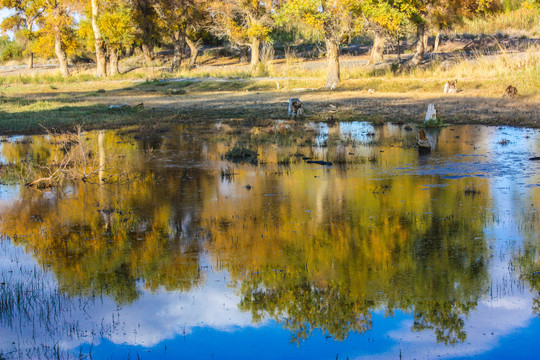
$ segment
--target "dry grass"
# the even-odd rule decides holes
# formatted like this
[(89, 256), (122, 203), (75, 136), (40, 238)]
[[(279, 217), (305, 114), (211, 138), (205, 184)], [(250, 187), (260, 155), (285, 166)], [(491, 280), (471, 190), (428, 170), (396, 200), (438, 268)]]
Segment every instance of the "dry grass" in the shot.
[(512, 11), (500, 13), (489, 16), (476, 18), (467, 20), (460, 26), (456, 27), (455, 32), (458, 33), (481, 34), (495, 34), (502, 33), (510, 35), (522, 35), (532, 37), (536, 37), (540, 35), (540, 8), (535, 6), (530, 3), (524, 2), (521, 8)]
[[(0, 97), (0, 133), (40, 132), (41, 124), (50, 128), (71, 128), (76, 124), (84, 123), (86, 129), (115, 127), (138, 123), (146, 118), (166, 118), (170, 121), (185, 120), (217, 120), (254, 118), (259, 119), (281, 119), (286, 117), (286, 104), (289, 97), (300, 97), (306, 105), (307, 120), (325, 121), (331, 113), (337, 120), (402, 121), (421, 121), (430, 101), (436, 105), (445, 122), (459, 122), (497, 124), (509, 124), (540, 127), (540, 48), (532, 47), (523, 52), (510, 52), (502, 48), (495, 54), (445, 54), (445, 60), (433, 60), (420, 68), (398, 72), (365, 66), (361, 57), (345, 57), (340, 86), (333, 92), (323, 91), (326, 73), (324, 60), (304, 61), (290, 51), (284, 60), (272, 60), (272, 52), (267, 52), (262, 72), (269, 77), (254, 78), (244, 65), (216, 66), (203, 66), (189, 71), (183, 70), (176, 74), (162, 73), (153, 81), (142, 81), (135, 74), (126, 74), (116, 80), (88, 78), (83, 73), (67, 80), (59, 77), (4, 77)], [(134, 104), (144, 102), (144, 109), (109, 110), (109, 104)], [(446, 81), (457, 79), (458, 94), (443, 94), (442, 89)], [(503, 92), (509, 84), (518, 88), (518, 97), (511, 99), (503, 99)], [(168, 82), (158, 81), (177, 76), (191, 78), (184, 81)]]

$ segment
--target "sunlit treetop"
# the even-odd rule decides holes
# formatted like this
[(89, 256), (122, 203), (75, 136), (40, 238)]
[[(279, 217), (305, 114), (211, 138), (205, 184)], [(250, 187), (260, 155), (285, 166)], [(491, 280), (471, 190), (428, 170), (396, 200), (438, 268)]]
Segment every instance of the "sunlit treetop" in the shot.
[(416, 0), (365, 0), (363, 3), (363, 11), (365, 15), (371, 22), (376, 24), (389, 33), (394, 35), (400, 33), (405, 25), (410, 21), (420, 23), (424, 21), (422, 15), (427, 8), (423, 2)]
[(290, 21), (300, 21), (313, 28), (322, 32), (325, 37), (332, 36), (341, 36), (352, 29), (359, 29), (360, 25), (363, 21), (361, 9), (361, 2), (358, 0), (289, 0), (281, 3), (281, 5), (278, 17), (280, 23), (284, 23)]
[(219, 34), (220, 32), (234, 42), (241, 45), (247, 45), (254, 39), (265, 41), (269, 39), (268, 36), (274, 26), (273, 13), (273, 6), (272, 2), (259, 1), (255, 0), (224, 0), (222, 1), (210, 1), (209, 6), (210, 15), (213, 20), (214, 33)]
[(0, 26), (3, 32), (23, 29), (31, 31), (36, 22), (43, 14), (45, 2), (44, 0), (0, 0), (0, 8), (7, 8), (15, 12), (14, 14), (4, 19)]

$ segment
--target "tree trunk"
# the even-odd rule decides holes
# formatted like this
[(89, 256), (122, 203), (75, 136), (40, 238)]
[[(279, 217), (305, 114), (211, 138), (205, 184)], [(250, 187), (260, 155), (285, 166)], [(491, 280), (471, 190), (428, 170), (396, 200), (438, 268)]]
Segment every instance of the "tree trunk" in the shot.
[(62, 40), (61, 37), (61, 33), (59, 29), (56, 29), (55, 34), (55, 52), (59, 61), (59, 65), (61, 73), (63, 77), (67, 77), (70, 75), (69, 73), (67, 61), (67, 56), (63, 48)]
[(333, 39), (326, 39), (326, 49), (328, 62), (327, 77), (325, 88), (332, 90), (336, 88), (340, 80), (339, 50), (339, 42)]
[(171, 69), (173, 71), (177, 71), (180, 67), (182, 60), (182, 54), (184, 46), (184, 41), (185, 35), (183, 34), (178, 30), (173, 35), (173, 42), (174, 54)]
[(199, 54), (199, 50), (195, 42), (194, 42), (188, 37), (186, 37), (186, 42), (190, 49), (190, 60), (189, 64), (190, 68), (194, 67), (196, 63), (197, 58)]
[(251, 43), (250, 45), (251, 51), (251, 59), (250, 66), (252, 70), (255, 70), (258, 66), (260, 62), (260, 49), (261, 43), (260, 39), (256, 38), (254, 38)]
[(400, 36), (398, 35), (396, 39), (397, 45), (397, 56), (398, 66), (402, 65), (401, 64), (401, 47)]
[(377, 63), (383, 61), (384, 52), (385, 46), (385, 37), (381, 34), (379, 32), (375, 32), (374, 42), (373, 47), (371, 53), (371, 57), (369, 63), (372, 64)]
[(116, 49), (111, 48), (109, 51), (110, 67), (110, 75), (113, 76), (119, 74), (119, 61), (118, 50)]
[(244, 46), (241, 46), (240, 49), (240, 57), (239, 59), (240, 63), (244, 63), (248, 61), (248, 48)]
[(425, 52), (429, 52), (429, 45), (428, 43), (429, 39), (428, 32), (426, 31), (424, 31), (424, 34), (423, 39)]
[[(33, 67), (34, 59), (34, 55), (32, 51), (30, 51), (30, 44), (27, 45), (28, 55), (27, 69), (32, 69)], [(26, 27), (28, 31), (29, 34), (32, 34), (32, 26), (33, 22), (26, 19)], [(28, 40), (30, 40), (30, 37), (28, 37)]]
[(423, 24), (418, 24), (417, 27), (417, 40), (416, 51), (411, 60), (410, 61), (410, 65), (412, 66), (416, 66), (420, 64), (423, 58), (425, 50), (424, 45), (424, 41), (425, 25)]
[(440, 43), (440, 32), (437, 32), (436, 38), (435, 39), (433, 52), (436, 53), (438, 52), (438, 50)]
[(99, 14), (99, 11), (97, 1), (99, 0), (91, 0), (92, 12), (92, 27), (94, 34), (97, 68), (96, 69), (96, 76), (101, 77), (106, 76), (106, 57), (103, 38), (97, 22), (97, 18)]
[(34, 56), (33, 52), (29, 52), (27, 67), (28, 69), (32, 69), (33, 68), (33, 64)]
[(153, 60), (153, 49), (147, 44), (143, 43), (142, 46), (142, 51), (147, 65), (149, 66)]
[(104, 143), (105, 141), (105, 134), (103, 130), (101, 130), (98, 134), (98, 142), (99, 162), (99, 166), (98, 173), (99, 183), (102, 183), (104, 178), (104, 172), (106, 161), (106, 156)]
[(133, 56), (134, 52), (134, 46), (129, 46), (126, 51), (125, 56), (127, 58)]

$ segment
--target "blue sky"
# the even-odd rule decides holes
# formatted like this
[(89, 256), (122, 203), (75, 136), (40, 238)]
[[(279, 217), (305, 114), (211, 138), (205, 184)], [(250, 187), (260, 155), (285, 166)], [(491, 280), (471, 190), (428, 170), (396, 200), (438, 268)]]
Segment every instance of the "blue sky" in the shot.
[[(10, 12), (8, 9), (6, 9), (2, 8), (1, 10), (0, 8), (0, 23), (5, 17), (9, 16)], [(11, 31), (6, 34), (11, 37), (12, 36), (12, 32)], [(3, 35), (4, 35), (4, 33), (0, 34)]]

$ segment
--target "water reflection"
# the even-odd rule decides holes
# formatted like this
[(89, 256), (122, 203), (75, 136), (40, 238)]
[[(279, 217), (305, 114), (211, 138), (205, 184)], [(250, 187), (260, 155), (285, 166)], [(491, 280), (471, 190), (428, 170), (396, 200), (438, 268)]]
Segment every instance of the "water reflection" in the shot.
[[(13, 260), (2, 268), (2, 318), (4, 338), (0, 354), (20, 354), (32, 347), (38, 356), (45, 354), (44, 344), (59, 338), (67, 351), (84, 344), (106, 341), (150, 348), (178, 336), (192, 336), (204, 327), (227, 331), (238, 328), (273, 329), (276, 323), (300, 349), (307, 349), (310, 338), (322, 338), (318, 348), (339, 348), (351, 338), (382, 336), (376, 326), (382, 315), (396, 319), (393, 332), (410, 356), (427, 357), (418, 349), (427, 347), (438, 354), (471, 352), (470, 342), (481, 343), (471, 323), (496, 332), (499, 325), (486, 320), (498, 306), (509, 314), (503, 323), (508, 329), (525, 324), (524, 311), (538, 308), (539, 277), (538, 242), (539, 216), (535, 204), (540, 203), (540, 167), (527, 163), (528, 155), (538, 150), (539, 136), (535, 131), (461, 126), (441, 130), (431, 155), (419, 157), (414, 146), (415, 132), (398, 125), (376, 127), (363, 123), (320, 125), (284, 123), (246, 129), (240, 124), (215, 127), (179, 127), (169, 132), (100, 132), (84, 134), (97, 159), (128, 175), (121, 180), (110, 172), (100, 174), (101, 185), (66, 180), (54, 188), (41, 191), (24, 187), (9, 187), (10, 197), (2, 195), (0, 233), (10, 238), (3, 245), (4, 258)], [(62, 156), (61, 149), (47, 137), (24, 137), (2, 144), (2, 160), (10, 172), (30, 176)], [(229, 164), (221, 156), (236, 143), (249, 143), (258, 148), (260, 166), (235, 164), (233, 176), (219, 178), (220, 170)], [(26, 316), (36, 297), (58, 304), (52, 318), (38, 313)], [(17, 306), (8, 297), (27, 287), (50, 289), (35, 293)], [(352, 356), (372, 350), (384, 356), (396, 351), (389, 343), (385, 349), (348, 350)], [(35, 320), (42, 317), (51, 331), (42, 336), (35, 335)], [(333, 162), (332, 167), (306, 163), (306, 157)], [(12, 275), (20, 262), (29, 264), (16, 280)], [(501, 145), (501, 137), (520, 138), (524, 141)], [(17, 336), (29, 339), (33, 331), (33, 341), (11, 345)], [(491, 348), (483, 343), (473, 351), (484, 352)], [(519, 309), (519, 315), (504, 303), (509, 302)], [(513, 272), (519, 266), (522, 282)], [(32, 274), (36, 282), (23, 280)], [(149, 319), (139, 314), (154, 313)]]

